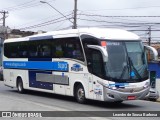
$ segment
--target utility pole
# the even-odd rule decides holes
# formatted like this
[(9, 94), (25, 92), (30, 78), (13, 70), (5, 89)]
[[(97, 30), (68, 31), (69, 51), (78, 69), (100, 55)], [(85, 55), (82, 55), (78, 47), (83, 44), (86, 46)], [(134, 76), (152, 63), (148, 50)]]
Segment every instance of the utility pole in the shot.
[(148, 35), (149, 33), (148, 42), (149, 47), (151, 43), (151, 26), (149, 26), (148, 31), (149, 29)]
[(77, 29), (77, 0), (74, 0), (74, 16), (73, 29)]
[(3, 18), (3, 27), (5, 27), (5, 24), (6, 14), (8, 14), (8, 11), (0, 11), (0, 12), (3, 16), (2, 20)]
[(3, 29), (2, 31), (4, 32), (2, 33), (3, 35), (3, 39), (6, 39), (7, 37), (7, 29), (5, 24), (6, 16), (7, 18), (6, 14), (8, 14), (8, 11), (0, 11), (0, 13), (1, 13), (3, 17), (2, 16), (3, 23), (2, 27), (3, 26), (2, 30)]

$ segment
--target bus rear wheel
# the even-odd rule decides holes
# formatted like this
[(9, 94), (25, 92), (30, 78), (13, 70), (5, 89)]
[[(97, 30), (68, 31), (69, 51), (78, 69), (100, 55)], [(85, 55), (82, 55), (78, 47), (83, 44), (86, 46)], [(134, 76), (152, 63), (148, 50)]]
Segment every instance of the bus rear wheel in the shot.
[(76, 91), (75, 95), (77, 102), (82, 104), (85, 103), (86, 103), (85, 92), (83, 86), (81, 84), (76, 87)]
[(17, 83), (17, 89), (19, 93), (24, 93), (23, 83), (21, 78), (18, 78)]

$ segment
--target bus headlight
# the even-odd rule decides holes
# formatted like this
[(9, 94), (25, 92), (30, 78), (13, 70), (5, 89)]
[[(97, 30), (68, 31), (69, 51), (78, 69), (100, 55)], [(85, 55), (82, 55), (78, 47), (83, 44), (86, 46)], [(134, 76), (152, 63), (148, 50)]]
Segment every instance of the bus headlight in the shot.
[(110, 86), (107, 88), (114, 90), (116, 90), (118, 88), (114, 86)]
[(109, 84), (106, 84), (100, 81), (97, 81), (98, 83), (105, 87), (109, 89), (116, 90), (118, 88), (114, 86), (109, 86)]

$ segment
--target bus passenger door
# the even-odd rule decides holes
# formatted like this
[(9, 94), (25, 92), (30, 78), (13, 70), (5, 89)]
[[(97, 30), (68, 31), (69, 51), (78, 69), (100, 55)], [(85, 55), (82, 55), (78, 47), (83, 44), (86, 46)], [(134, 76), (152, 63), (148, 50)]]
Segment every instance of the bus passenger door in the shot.
[(92, 48), (91, 57), (90, 57), (91, 59), (89, 64), (88, 62), (90, 69), (89, 67), (91, 74), (92, 72), (92, 79), (91, 81), (93, 82), (89, 83), (90, 85), (91, 88), (92, 86), (93, 93), (92, 91), (93, 97), (93, 99), (100, 100), (104, 99), (103, 98), (102, 95), (103, 97), (102, 93), (103, 95), (103, 87), (96, 81), (102, 81), (104, 77), (104, 66), (101, 52), (97, 50), (93, 50)]
[(91, 73), (90, 72), (87, 76), (88, 82), (88, 97), (91, 99), (93, 99), (94, 94), (93, 87), (93, 77)]

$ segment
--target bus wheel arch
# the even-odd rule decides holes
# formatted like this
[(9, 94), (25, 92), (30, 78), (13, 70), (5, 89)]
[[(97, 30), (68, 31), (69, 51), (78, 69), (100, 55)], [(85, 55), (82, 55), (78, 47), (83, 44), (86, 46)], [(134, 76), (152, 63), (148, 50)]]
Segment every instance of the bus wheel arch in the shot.
[(75, 99), (76, 97), (77, 102), (82, 104), (86, 102), (85, 91), (84, 86), (81, 84), (83, 83), (77, 82), (74, 84), (74, 92), (73, 90), (74, 94)]
[(23, 82), (22, 78), (19, 76), (18, 76), (16, 81), (18, 81), (16, 83), (17, 89), (19, 93), (24, 93), (24, 89)]

